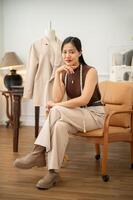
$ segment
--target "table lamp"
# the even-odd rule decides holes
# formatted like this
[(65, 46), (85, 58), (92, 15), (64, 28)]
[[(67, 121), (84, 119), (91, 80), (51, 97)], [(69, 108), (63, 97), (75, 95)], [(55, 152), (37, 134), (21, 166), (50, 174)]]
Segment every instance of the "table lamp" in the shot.
[(6, 52), (3, 57), (0, 63), (0, 70), (4, 70), (8, 69), (10, 70), (10, 74), (5, 75), (4, 80), (5, 87), (9, 90), (11, 90), (11, 87), (14, 86), (21, 86), (23, 81), (21, 75), (16, 73), (16, 69), (19, 68), (23, 67), (23, 63), (20, 59), (15, 52)]

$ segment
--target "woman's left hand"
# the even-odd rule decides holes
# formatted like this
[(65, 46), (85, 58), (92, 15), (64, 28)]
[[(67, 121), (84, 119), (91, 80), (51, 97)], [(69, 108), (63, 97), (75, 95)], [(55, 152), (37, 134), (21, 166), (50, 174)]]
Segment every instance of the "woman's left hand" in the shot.
[(46, 107), (47, 110), (49, 111), (52, 107), (56, 105), (57, 104), (52, 101), (48, 101)]

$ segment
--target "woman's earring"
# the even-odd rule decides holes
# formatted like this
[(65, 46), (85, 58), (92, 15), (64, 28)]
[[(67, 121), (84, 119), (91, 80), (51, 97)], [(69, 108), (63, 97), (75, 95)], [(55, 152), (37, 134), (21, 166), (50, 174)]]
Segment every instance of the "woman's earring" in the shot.
[(82, 54), (81, 52), (79, 55), (79, 58)]

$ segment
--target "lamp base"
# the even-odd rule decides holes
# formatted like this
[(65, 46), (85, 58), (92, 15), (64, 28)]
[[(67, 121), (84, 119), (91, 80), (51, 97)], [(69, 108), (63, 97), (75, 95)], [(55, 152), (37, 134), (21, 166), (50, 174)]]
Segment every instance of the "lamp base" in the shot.
[(14, 86), (21, 86), (23, 81), (21, 75), (17, 74), (15, 69), (11, 69), (13, 70), (10, 70), (11, 74), (5, 75), (4, 80), (5, 87), (9, 90), (11, 90), (11, 87)]

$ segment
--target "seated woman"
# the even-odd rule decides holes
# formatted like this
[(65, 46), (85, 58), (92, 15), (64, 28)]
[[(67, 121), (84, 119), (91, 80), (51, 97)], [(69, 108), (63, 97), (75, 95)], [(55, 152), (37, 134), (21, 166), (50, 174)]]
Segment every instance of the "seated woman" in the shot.
[[(47, 189), (55, 185), (60, 179), (59, 171), (62, 165), (63, 160), (65, 152), (69, 139), (69, 133), (75, 133), (79, 131), (84, 131), (84, 132), (100, 128), (103, 126), (105, 112), (104, 111), (104, 107), (100, 101), (101, 97), (98, 86), (98, 78), (97, 73), (95, 68), (87, 65), (83, 59), (81, 43), (79, 39), (75, 37), (68, 37), (63, 41), (61, 49), (64, 62), (64, 65), (59, 67), (56, 71), (54, 83), (53, 88), (53, 101), (48, 102), (47, 107), (49, 111), (48, 117), (43, 126), (35, 142), (35, 146), (32, 152), (25, 156), (19, 159), (15, 159), (14, 166), (23, 169), (29, 169), (35, 166), (41, 167), (46, 166), (45, 155), (47, 152), (47, 162), (48, 172), (36, 185), (37, 188), (42, 189)], [(65, 92), (66, 92), (69, 100), (62, 102)]]

